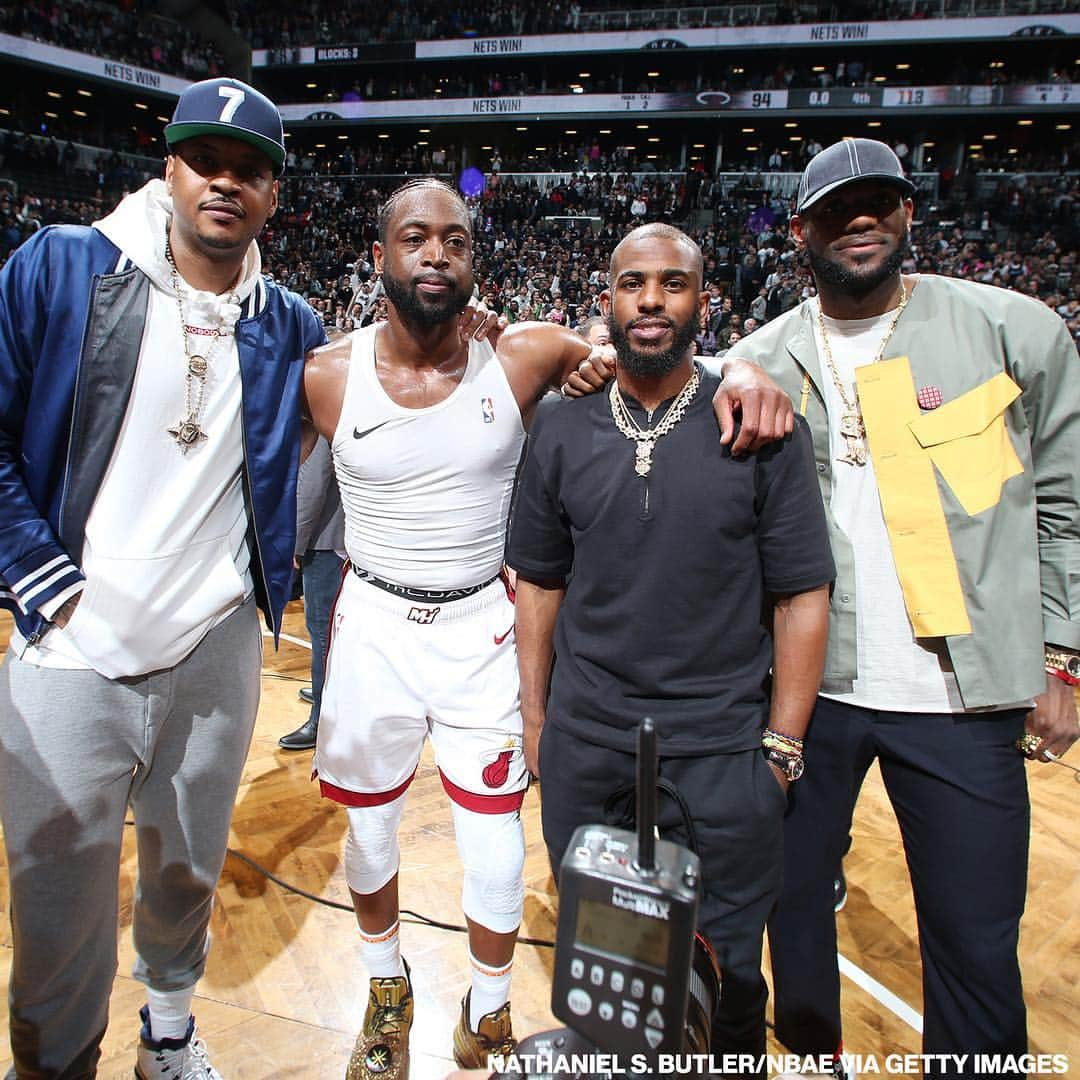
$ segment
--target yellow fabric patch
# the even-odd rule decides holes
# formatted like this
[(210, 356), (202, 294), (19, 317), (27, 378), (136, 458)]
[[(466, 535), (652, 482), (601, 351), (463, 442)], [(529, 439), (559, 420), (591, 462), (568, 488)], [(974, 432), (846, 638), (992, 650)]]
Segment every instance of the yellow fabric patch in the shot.
[(894, 561), (915, 637), (939, 637), (971, 634), (971, 629), (956, 562), (931, 458), (912, 431), (913, 422), (921, 417), (908, 358), (899, 357), (855, 369), (860, 403)]
[(1020, 388), (1006, 373), (1001, 372), (990, 380), (937, 409), (912, 421), (909, 428), (927, 453), (966, 512), (973, 516), (998, 504), (1003, 484), (1010, 478), (1023, 473), (1023, 467), (1013, 447), (1006, 428), (1004, 410), (1022, 393)]

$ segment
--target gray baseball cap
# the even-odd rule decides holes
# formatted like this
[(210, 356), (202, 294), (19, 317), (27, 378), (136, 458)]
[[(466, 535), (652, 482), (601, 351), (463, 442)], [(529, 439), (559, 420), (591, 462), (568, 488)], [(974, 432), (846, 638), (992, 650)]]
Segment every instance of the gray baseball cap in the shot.
[(905, 175), (900, 160), (889, 146), (880, 141), (863, 138), (846, 138), (821, 151), (811, 159), (801, 177), (798, 192), (796, 213), (802, 214), (824, 196), (850, 183), (867, 180), (885, 181), (894, 184), (908, 196), (915, 192), (915, 186)]

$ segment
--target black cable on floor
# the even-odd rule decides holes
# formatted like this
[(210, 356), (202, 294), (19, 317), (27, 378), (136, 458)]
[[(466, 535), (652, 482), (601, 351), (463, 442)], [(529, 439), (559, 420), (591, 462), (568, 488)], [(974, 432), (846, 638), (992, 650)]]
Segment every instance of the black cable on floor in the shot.
[[(282, 879), (247, 855), (228, 847), (225, 853), (241, 861), (266, 878), (285, 890), (322, 906), (351, 913), (354, 911), (352, 905), (330, 900), (307, 891)], [(403, 907), (400, 911), (401, 916), (408, 916), (404, 921), (457, 933), (468, 933), (467, 926), (442, 922)], [(549, 948), (554, 948), (555, 942), (544, 939), (520, 936), (515, 939), (518, 944)], [(125, 821), (125, 826), (134, 826), (134, 821)]]

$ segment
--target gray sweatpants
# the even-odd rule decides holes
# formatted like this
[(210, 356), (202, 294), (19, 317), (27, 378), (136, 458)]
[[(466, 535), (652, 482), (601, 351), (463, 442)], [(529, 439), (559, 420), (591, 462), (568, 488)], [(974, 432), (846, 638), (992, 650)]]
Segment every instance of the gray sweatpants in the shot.
[(136, 824), (138, 871), (133, 920), (137, 978), (162, 992), (193, 986), (204, 970), (213, 893), (223, 865), (231, 815), (258, 705), (262, 639), (255, 604), (249, 601), (218, 626), (176, 667), (139, 677), (109, 680), (94, 672), (37, 668), (8, 655), (0, 670), (0, 810), (9, 865), (14, 953), (9, 995), (14, 1072), (20, 1079), (93, 1077), (108, 1017), (108, 1002), (117, 965), (118, 882), (123, 822), (130, 805)]

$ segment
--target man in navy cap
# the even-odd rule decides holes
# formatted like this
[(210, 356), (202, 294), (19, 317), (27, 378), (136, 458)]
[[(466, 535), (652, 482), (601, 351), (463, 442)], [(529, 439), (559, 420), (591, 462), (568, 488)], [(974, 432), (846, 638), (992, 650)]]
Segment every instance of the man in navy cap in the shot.
[(784, 889), (769, 925), (777, 1038), (799, 1054), (831, 1055), (842, 1046), (833, 887), (862, 780), (875, 758), (899, 822), (913, 888), (923, 968), (923, 1050), (929, 1055), (969, 1055), (950, 1075), (981, 1076), (974, 1055), (1020, 1055), (1027, 1050), (1026, 1018), (1016, 949), (1026, 890), (1029, 809), (1024, 759), (1049, 761), (1064, 753), (1080, 734), (1072, 689), (1080, 682), (1080, 596), (1074, 584), (1080, 564), (1080, 394), (1076, 350), (1064, 322), (1040, 303), (1014, 292), (943, 277), (902, 273), (913, 211), (913, 187), (892, 149), (872, 139), (845, 139), (812, 158), (803, 174), (791, 229), (813, 272), (819, 294), (739, 343), (731, 354), (758, 362), (787, 390), (810, 425), (837, 569), (824, 680), (806, 736), (805, 775), (793, 793), (785, 827)]
[(137, 976), (147, 986), (136, 1077), (217, 1078), (191, 1017), (192, 994), (206, 962), (213, 891), (223, 864), (231, 813), (256, 714), (262, 647), (258, 608), (276, 635), (290, 584), (300, 417), (299, 392), (305, 353), (326, 340), (309, 305), (263, 276), (256, 237), (276, 207), (284, 147), (280, 114), (268, 99), (240, 81), (219, 78), (190, 86), (165, 131), (169, 151), (163, 180), (153, 180), (92, 227), (45, 228), (16, 252), (0, 274), (0, 600), (17, 624), (0, 675), (0, 809), (9, 865), (14, 949), (10, 991), (14, 1077), (94, 1076), (116, 967), (118, 875), (125, 815), (133, 814), (139, 866), (132, 914)]

